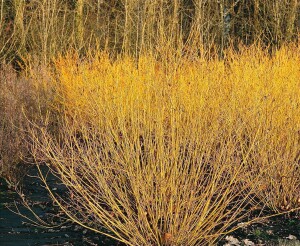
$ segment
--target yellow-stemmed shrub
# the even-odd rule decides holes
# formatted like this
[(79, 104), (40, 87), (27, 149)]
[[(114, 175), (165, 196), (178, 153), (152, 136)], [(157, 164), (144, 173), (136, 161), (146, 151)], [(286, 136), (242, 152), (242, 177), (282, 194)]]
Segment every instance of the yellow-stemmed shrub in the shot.
[(63, 199), (52, 194), (61, 207), (72, 220), (93, 230), (103, 233), (102, 226), (112, 232), (111, 236), (129, 245), (200, 245), (213, 243), (236, 222), (250, 211), (255, 202), (262, 202), (276, 211), (300, 208), (299, 193), (300, 173), (299, 169), (300, 77), (300, 58), (298, 45), (282, 48), (273, 57), (258, 47), (242, 48), (238, 54), (231, 51), (226, 52), (225, 60), (197, 58), (192, 61), (183, 58), (168, 62), (159, 61), (150, 56), (143, 56), (137, 61), (126, 56), (112, 62), (105, 53), (82, 61), (75, 55), (60, 57), (55, 62), (55, 107), (61, 116), (60, 139), (52, 138), (46, 127), (32, 128), (33, 156), (44, 156), (69, 190), (70, 198)]

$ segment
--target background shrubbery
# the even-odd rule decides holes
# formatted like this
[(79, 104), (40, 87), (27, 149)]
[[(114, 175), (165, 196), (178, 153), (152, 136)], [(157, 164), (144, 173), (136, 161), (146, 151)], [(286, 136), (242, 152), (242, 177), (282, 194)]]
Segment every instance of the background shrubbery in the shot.
[(12, 182), (18, 182), (19, 175), (23, 175), (21, 170), (20, 173), (16, 167), (21, 161), (21, 157), (26, 155), (26, 147), (24, 133), (24, 129), (27, 125), (27, 120), (24, 115), (25, 111), (22, 110), (33, 106), (32, 89), (25, 79), (18, 78), (16, 73), (10, 65), (4, 65), (0, 72), (0, 116), (1, 120), (0, 131), (0, 176), (4, 176)]
[(205, 52), (210, 53), (214, 50), (221, 56), (222, 50), (232, 43), (237, 47), (238, 43), (249, 44), (257, 42), (273, 48), (280, 47), (282, 43), (297, 40), (300, 23), (299, 0), (274, 1), (270, 0), (212, 0), (208, 1), (204, 0), (118, 0), (34, 0), (27, 1), (13, 0), (11, 1), (2, 1), (0, 5), (0, 61), (20, 60), (29, 53), (40, 57), (41, 61), (46, 62), (59, 53), (64, 52), (71, 48), (78, 50), (82, 55), (91, 48), (101, 48), (115, 54), (123, 52), (137, 57), (144, 52), (151, 52), (165, 57), (166, 50), (179, 54), (198, 55), (201, 51), (198, 47), (206, 47)]
[[(32, 62), (27, 71), (21, 75), (17, 73), (11, 64), (2, 64), (0, 71), (0, 117), (1, 121), (0, 130), (0, 176), (5, 178), (12, 184), (18, 184), (24, 174), (26, 174), (26, 165), (22, 165), (21, 169), (18, 165), (27, 162), (32, 163), (32, 158), (30, 158), (29, 148), (31, 144), (28, 137), (29, 123), (31, 120), (37, 124), (43, 123), (41, 117), (45, 117), (51, 108), (53, 94), (50, 75), (45, 69), (45, 67)], [(53, 124), (56, 120), (52, 120)]]

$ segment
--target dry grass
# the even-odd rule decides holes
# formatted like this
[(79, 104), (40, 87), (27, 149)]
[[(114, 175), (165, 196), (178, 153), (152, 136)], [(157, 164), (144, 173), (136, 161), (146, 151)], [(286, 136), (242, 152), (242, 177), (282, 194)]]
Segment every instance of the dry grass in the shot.
[(299, 86), (300, 68), (299, 46), (290, 45), (281, 49), (272, 57), (259, 47), (241, 48), (239, 55), (229, 50), (224, 61), (199, 58), (193, 61), (182, 59), (160, 63), (150, 56), (141, 57), (137, 62), (127, 56), (112, 62), (105, 53), (83, 61), (73, 54), (55, 60), (56, 79), (54, 85), (56, 93), (54, 108), (61, 114), (60, 137), (54, 139), (45, 127), (32, 127), (33, 154), (38, 162), (41, 156), (50, 163), (53, 169), (70, 191), (70, 198), (53, 197), (72, 220), (103, 234), (102, 226), (112, 232), (111, 236), (130, 245), (199, 245), (212, 243), (233, 224), (250, 211), (244, 209), (250, 204), (255, 207), (254, 201), (259, 200), (276, 211), (285, 211), (299, 208), (299, 102)]

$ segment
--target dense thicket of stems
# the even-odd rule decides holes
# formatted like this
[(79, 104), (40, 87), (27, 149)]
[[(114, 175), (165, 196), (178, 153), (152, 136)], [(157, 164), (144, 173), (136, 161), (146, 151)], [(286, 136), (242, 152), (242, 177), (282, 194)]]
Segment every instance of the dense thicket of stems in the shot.
[(41, 122), (41, 116), (46, 114), (46, 113), (50, 108), (52, 94), (51, 87), (48, 86), (51, 78), (48, 73), (40, 64), (38, 65), (31, 64), (30, 69), (26, 75), (20, 76), (11, 65), (6, 64), (2, 64), (0, 71), (0, 156), (0, 177), (5, 179), (12, 185), (17, 185), (25, 174), (28, 166), (22, 165), (22, 168), (19, 168), (21, 164), (32, 162), (28, 148), (28, 129), (29, 121)]
[(173, 53), (177, 51), (180, 53), (196, 55), (200, 52), (199, 48), (203, 46), (206, 50), (217, 49), (219, 53), (231, 43), (239, 43), (250, 44), (255, 42), (278, 47), (284, 42), (297, 39), (300, 25), (299, 0), (278, 1), (266, 0), (187, 0), (96, 0), (41, 0), (25, 1), (0, 1), (0, 60), (9, 60), (24, 56), (28, 53), (40, 56), (44, 62), (57, 53), (65, 51), (71, 47), (83, 52), (92, 47), (106, 49), (112, 52), (123, 52), (137, 56), (146, 51), (164, 55), (167, 51)]
[(297, 211), (300, 207), (299, 191), (300, 183), (299, 155), (300, 139), (299, 130), (300, 118), (299, 75), (300, 56), (299, 46), (291, 45), (281, 48), (271, 57), (266, 50), (254, 46), (249, 48), (240, 47), (240, 54), (230, 49), (226, 53), (227, 60), (199, 58), (193, 60), (181, 58), (162, 62), (149, 55), (140, 57), (138, 61), (126, 56), (113, 61), (103, 54), (81, 60), (78, 54), (55, 59), (55, 75), (51, 85), (55, 93), (52, 104), (52, 111), (60, 115), (55, 137), (48, 117), (42, 125), (34, 124), (30, 132), (33, 156), (37, 162), (45, 162), (69, 189), (69, 197), (60, 197), (48, 188), (54, 200), (71, 220), (99, 233), (104, 233), (102, 226), (110, 231), (109, 235), (129, 245), (204, 245), (212, 243), (243, 217), (262, 204), (277, 212)]

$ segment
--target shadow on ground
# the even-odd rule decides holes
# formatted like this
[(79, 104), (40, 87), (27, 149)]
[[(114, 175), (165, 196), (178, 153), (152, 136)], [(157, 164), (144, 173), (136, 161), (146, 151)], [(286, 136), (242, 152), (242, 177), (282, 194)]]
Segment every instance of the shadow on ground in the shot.
[[(79, 246), (92, 245), (115, 246), (119, 244), (110, 238), (91, 232), (77, 225), (66, 223), (59, 228), (43, 228), (29, 225), (27, 220), (9, 210), (18, 210), (19, 208), (20, 213), (30, 218), (34, 218), (31, 212), (22, 205), (22, 201), (19, 195), (12, 189), (11, 190), (5, 181), (0, 179), (0, 246), (44, 246), (52, 245)], [(29, 171), (29, 176), (26, 176), (22, 185), (24, 193), (35, 213), (41, 218), (47, 220), (50, 215), (53, 217), (58, 211), (52, 203), (47, 192), (43, 187), (41, 181), (37, 178), (32, 176), (37, 176), (37, 170), (34, 168)], [(63, 192), (63, 187), (55, 177), (50, 177), (49, 181), (51, 186), (59, 192)]]

